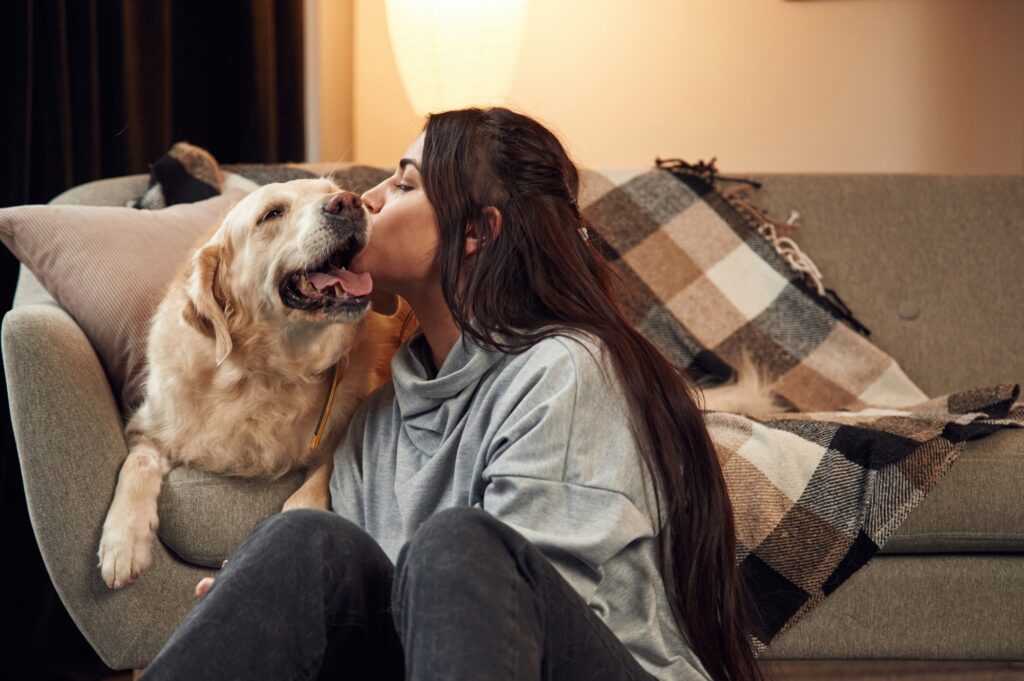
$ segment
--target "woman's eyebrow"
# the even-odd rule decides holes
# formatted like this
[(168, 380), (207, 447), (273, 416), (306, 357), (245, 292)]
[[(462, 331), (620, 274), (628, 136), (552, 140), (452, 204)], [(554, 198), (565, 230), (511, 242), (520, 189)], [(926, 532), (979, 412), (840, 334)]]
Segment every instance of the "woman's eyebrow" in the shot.
[(414, 160), (410, 158), (402, 158), (399, 162), (399, 168), (403, 171), (406, 165), (411, 165), (416, 168), (418, 172), (422, 172), (418, 163)]

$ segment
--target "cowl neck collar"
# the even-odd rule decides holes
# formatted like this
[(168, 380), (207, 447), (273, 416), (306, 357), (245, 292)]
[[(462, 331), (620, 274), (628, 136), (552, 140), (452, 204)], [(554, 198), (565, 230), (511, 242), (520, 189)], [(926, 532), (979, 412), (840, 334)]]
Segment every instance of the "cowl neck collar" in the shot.
[[(397, 351), (391, 361), (392, 377), (403, 426), (414, 444), (426, 454), (430, 454), (456, 429), (470, 407), (481, 379), (509, 355), (499, 351), (484, 348), (465, 331), (455, 343), (435, 376), (430, 347), (420, 327)], [(475, 320), (470, 322), (474, 329), (479, 329)]]

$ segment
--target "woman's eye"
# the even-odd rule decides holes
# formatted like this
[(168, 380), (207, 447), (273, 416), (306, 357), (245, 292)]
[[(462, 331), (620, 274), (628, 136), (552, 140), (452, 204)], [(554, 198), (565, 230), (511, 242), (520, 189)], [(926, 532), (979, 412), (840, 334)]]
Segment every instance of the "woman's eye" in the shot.
[(398, 189), (403, 192), (412, 191), (413, 187), (409, 185), (401, 183), (396, 183), (394, 186)]
[(284, 212), (284, 209), (275, 208), (267, 211), (259, 221), (261, 223), (271, 219), (277, 218), (283, 216)]

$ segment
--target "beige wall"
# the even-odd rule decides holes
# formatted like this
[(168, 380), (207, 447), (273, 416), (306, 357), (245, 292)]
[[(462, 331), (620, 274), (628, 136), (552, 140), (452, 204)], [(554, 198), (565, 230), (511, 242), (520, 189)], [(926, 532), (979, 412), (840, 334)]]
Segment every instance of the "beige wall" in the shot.
[[(579, 163), (602, 168), (647, 167), (657, 155), (716, 161), (721, 171), (992, 173), (1024, 173), (1024, 0), (532, 0), (523, 55), (508, 103), (545, 121), (561, 135)], [(352, 132), (353, 160), (391, 166), (422, 125), (406, 99), (389, 49), (383, 0), (353, 0)]]
[(306, 111), (306, 161), (330, 161), (351, 160), (354, 151), (353, 90), (353, 66), (354, 52), (352, 45), (354, 0), (303, 0), (304, 8), (305, 52), (304, 57), (306, 66), (304, 83)]

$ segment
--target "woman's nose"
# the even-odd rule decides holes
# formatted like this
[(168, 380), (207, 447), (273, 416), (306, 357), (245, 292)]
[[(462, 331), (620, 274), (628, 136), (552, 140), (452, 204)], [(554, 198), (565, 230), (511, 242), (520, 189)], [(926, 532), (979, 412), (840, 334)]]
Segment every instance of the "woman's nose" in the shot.
[(364, 206), (372, 213), (378, 212), (380, 208), (378, 201), (372, 189), (360, 194), (360, 198)]

